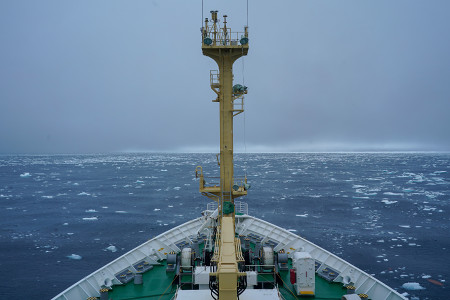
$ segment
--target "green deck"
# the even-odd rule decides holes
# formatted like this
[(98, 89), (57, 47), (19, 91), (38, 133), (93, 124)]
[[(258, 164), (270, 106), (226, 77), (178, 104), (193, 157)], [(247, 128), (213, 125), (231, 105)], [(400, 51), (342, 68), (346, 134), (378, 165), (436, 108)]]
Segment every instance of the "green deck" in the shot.
[(169, 300), (172, 298), (176, 291), (176, 286), (171, 285), (175, 274), (174, 272), (166, 273), (166, 261), (162, 261), (160, 265), (154, 265), (153, 269), (143, 274), (143, 280), (144, 284), (140, 285), (135, 285), (132, 281), (125, 285), (114, 286), (112, 291), (109, 292), (109, 299), (117, 300), (134, 299), (146, 299)]
[[(143, 274), (144, 285), (135, 285), (132, 281), (125, 285), (118, 286), (114, 286), (113, 290), (109, 292), (109, 298), (115, 300), (138, 299), (147, 299), (170, 300), (176, 291), (176, 286), (171, 285), (174, 278), (174, 272), (166, 273), (166, 262), (164, 261), (159, 265), (155, 265), (153, 269)], [(316, 275), (316, 295), (312, 299), (341, 299), (342, 295), (346, 294), (346, 290), (338, 283), (330, 283)], [(307, 299), (307, 297), (298, 297), (294, 296), (295, 292), (294, 288), (290, 282), (289, 271), (280, 271), (280, 275), (283, 282), (279, 287), (280, 292), (286, 300)], [(258, 281), (273, 281), (273, 274), (258, 273)], [(185, 288), (190, 289), (191, 276), (183, 276), (181, 281), (183, 290)]]
[[(175, 276), (175, 272), (166, 273), (166, 260), (160, 262), (160, 265), (154, 265), (153, 269), (143, 274), (143, 285), (135, 285), (132, 281), (125, 285), (114, 286), (109, 293), (109, 299), (117, 300), (136, 299), (145, 299), (170, 300), (174, 295), (176, 291), (176, 285), (172, 285)], [(285, 300), (308, 299), (334, 299), (339, 300), (346, 292), (341, 283), (330, 283), (317, 275), (315, 277), (315, 297), (303, 297), (295, 296), (295, 291), (293, 286), (290, 282), (290, 276), (289, 271), (280, 271), (279, 273), (283, 283), (278, 286), (281, 293)], [(192, 275), (187, 274), (181, 277), (181, 289), (191, 289)], [(273, 282), (273, 273), (258, 272), (258, 282)], [(289, 269), (292, 268), (292, 259), (288, 260)], [(200, 250), (201, 252), (205, 244), (199, 243)], [(251, 243), (251, 248), (254, 248), (254, 243)]]

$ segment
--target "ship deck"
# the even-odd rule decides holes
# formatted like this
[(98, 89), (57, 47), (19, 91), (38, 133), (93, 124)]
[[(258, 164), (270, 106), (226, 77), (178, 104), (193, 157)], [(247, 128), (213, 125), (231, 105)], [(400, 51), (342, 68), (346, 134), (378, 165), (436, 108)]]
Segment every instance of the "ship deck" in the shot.
[[(202, 253), (205, 239), (198, 235), (209, 227), (214, 221), (214, 217), (204, 216), (180, 225), (146, 242), (82, 279), (52, 299), (55, 300), (72, 300), (86, 299), (90, 297), (115, 300), (126, 299), (153, 299), (162, 300), (177, 299), (181, 300), (192, 299), (199, 300), (211, 298), (208, 287), (208, 275), (204, 276), (203, 284), (196, 285), (191, 272), (182, 272), (183, 276), (179, 279), (180, 267), (167, 270), (167, 254), (171, 252), (179, 255), (184, 247), (193, 247), (193, 239), (198, 240), (198, 249), (196, 253)], [(303, 251), (309, 253), (316, 263), (315, 278), (315, 299), (341, 299), (342, 295), (347, 293), (345, 286), (351, 283), (355, 288), (355, 294), (368, 294), (368, 299), (379, 300), (406, 300), (406, 298), (368, 274), (333, 254), (303, 238), (275, 225), (254, 217), (245, 214), (237, 217), (236, 228), (237, 236), (248, 237), (254, 254), (258, 252), (255, 248), (256, 242), (260, 248), (263, 243), (273, 248), (274, 254), (285, 250), (289, 257), (287, 269), (283, 270), (275, 261), (271, 268), (263, 268), (257, 260), (252, 260), (252, 265), (247, 263), (244, 271), (252, 272), (254, 280), (252, 284), (248, 284), (247, 288), (239, 299), (244, 300), (253, 294), (252, 299), (264, 300), (271, 294), (273, 299), (283, 299), (288, 300), (301, 299), (294, 293), (294, 288), (290, 281), (289, 269), (292, 269), (292, 259), (295, 251)], [(143, 284), (135, 284), (133, 279), (138, 278), (141, 273)], [(205, 263), (204, 259), (195, 260), (195, 267)], [(101, 293), (105, 288), (108, 294), (107, 299)], [(276, 297), (272, 294), (276, 290)]]
[[(209, 289), (205, 290), (199, 291), (197, 286), (193, 285), (192, 273), (188, 273), (181, 277), (177, 286), (177, 277), (175, 272), (166, 272), (167, 264), (167, 260), (162, 260), (159, 265), (154, 265), (152, 269), (143, 274), (143, 284), (138, 285), (133, 283), (133, 281), (123, 285), (116, 285), (109, 291), (109, 298), (115, 300), (138, 299), (147, 299), (168, 300), (173, 299), (177, 292), (178, 288), (182, 290), (192, 290), (197, 292), (185, 293), (178, 293), (177, 298), (181, 300), (192, 299), (198, 300), (205, 299), (212, 299)], [(261, 284), (260, 288), (254, 290), (248, 289), (240, 296), (240, 300), (245, 300), (247, 296), (253, 296), (257, 295), (259, 300), (265, 299), (263, 291), (269, 291), (277, 287), (282, 297), (286, 300), (305, 299), (305, 297), (296, 296), (294, 287), (290, 282), (290, 277), (289, 270), (280, 270), (278, 280), (274, 278), (274, 273), (259, 272), (257, 278)], [(342, 295), (346, 294), (346, 290), (341, 283), (329, 282), (316, 274), (315, 278), (316, 290), (314, 299), (341, 299)], [(273, 299), (272, 294), (268, 293), (265, 298)], [(288, 264), (290, 270), (292, 267), (292, 261), (290, 258)], [(253, 242), (250, 247), (255, 248)], [(200, 248), (203, 249), (203, 244), (200, 244)], [(261, 291), (259, 295), (257, 291)]]

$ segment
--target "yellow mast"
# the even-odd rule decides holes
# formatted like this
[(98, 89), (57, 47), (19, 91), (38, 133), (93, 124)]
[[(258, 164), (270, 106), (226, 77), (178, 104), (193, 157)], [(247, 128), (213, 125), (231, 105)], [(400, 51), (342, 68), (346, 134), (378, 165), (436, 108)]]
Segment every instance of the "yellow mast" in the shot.
[(243, 111), (243, 95), (247, 93), (246, 87), (238, 85), (233, 88), (233, 76), (232, 69), (234, 61), (248, 53), (248, 31), (246, 26), (243, 32), (232, 32), (227, 26), (226, 15), (223, 16), (223, 27), (220, 28), (217, 11), (211, 11), (211, 21), (205, 18), (205, 25), (202, 29), (202, 49), (203, 55), (210, 57), (217, 63), (219, 71), (211, 71), (210, 75), (211, 87), (218, 97), (212, 102), (220, 102), (220, 153), (218, 157), (218, 163), (220, 167), (220, 185), (207, 186), (200, 166), (195, 171), (200, 174), (200, 192), (217, 202), (219, 212), (215, 251), (212, 261), (217, 262), (217, 272), (209, 274), (215, 279), (218, 286), (219, 299), (237, 299), (239, 276), (246, 276), (238, 270), (238, 262), (243, 260), (239, 239), (235, 237), (235, 218), (234, 199), (247, 194), (246, 178), (240, 179), (234, 177), (233, 156), (233, 118)]

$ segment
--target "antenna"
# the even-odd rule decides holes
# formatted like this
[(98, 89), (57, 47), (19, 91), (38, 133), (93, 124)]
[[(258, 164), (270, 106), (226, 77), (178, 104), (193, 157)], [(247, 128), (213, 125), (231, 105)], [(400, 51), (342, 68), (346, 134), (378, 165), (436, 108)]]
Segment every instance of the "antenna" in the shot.
[(248, 0), (246, 1), (247, 7), (247, 24), (246, 24), (248, 28)]

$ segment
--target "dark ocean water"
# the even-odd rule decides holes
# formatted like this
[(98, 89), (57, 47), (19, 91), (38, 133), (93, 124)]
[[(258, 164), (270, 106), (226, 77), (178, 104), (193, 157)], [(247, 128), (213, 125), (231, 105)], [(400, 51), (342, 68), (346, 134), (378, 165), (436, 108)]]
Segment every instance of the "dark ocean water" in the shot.
[[(105, 155), (0, 156), (0, 299), (49, 299), (72, 284), (114, 259), (149, 239), (177, 225), (199, 216), (209, 201), (199, 194), (194, 169), (202, 163), (204, 172), (212, 176), (218, 176), (216, 157), (212, 154), (109, 154)], [(291, 230), (341, 257), (401, 292), (422, 299), (450, 299), (450, 173), (450, 154), (353, 153), (341, 154), (237, 154), (235, 176), (246, 173), (252, 186), (247, 197), (242, 200), (248, 203), (250, 214)], [(402, 285), (409, 282), (418, 283), (422, 290), (405, 290)]]

